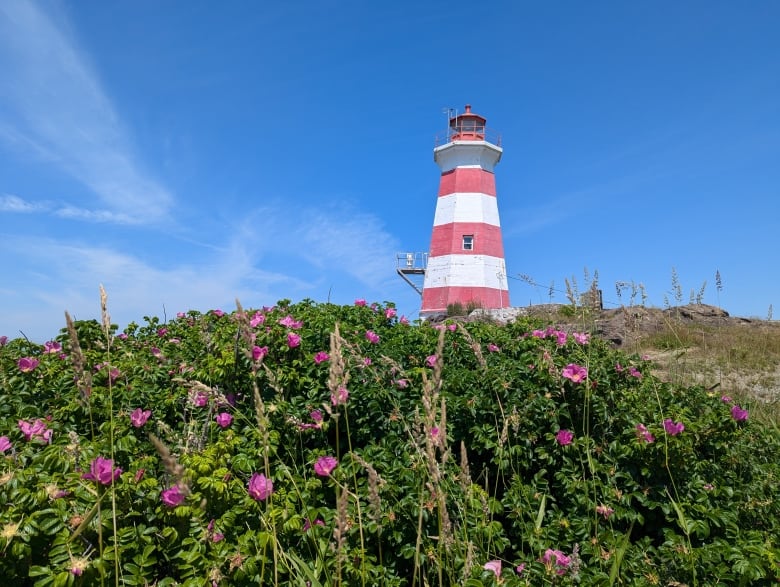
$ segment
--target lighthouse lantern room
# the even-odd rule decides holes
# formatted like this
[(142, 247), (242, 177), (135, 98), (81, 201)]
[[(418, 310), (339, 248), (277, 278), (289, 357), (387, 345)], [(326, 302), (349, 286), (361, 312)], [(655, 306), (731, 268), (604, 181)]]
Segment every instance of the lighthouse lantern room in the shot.
[(446, 313), (451, 305), (489, 309), (505, 308), (510, 305), (503, 246), (496, 195), (494, 168), (501, 158), (500, 138), (487, 128), (485, 118), (472, 112), (470, 105), (465, 105), (465, 113), (450, 117), (447, 135), (434, 147), (434, 160), (440, 168), (441, 174), (430, 248), (425, 260), (421, 314), (423, 318)]

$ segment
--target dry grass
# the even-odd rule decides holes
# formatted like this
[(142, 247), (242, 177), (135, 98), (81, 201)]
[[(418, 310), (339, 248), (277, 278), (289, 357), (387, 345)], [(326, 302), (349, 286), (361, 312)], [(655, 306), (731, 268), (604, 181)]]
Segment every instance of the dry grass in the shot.
[(640, 338), (636, 344), (636, 353), (649, 356), (657, 365), (655, 372), (662, 380), (681, 385), (702, 385), (716, 392), (750, 404), (752, 416), (775, 425), (780, 425), (780, 323), (761, 320), (754, 320), (740, 324), (706, 324), (669, 322), (659, 331)]
[[(702, 385), (717, 392), (751, 404), (753, 408), (751, 413), (780, 425), (780, 322), (753, 318), (749, 320), (728, 318), (720, 319), (714, 318), (698, 320), (683, 319), (673, 311), (666, 312), (641, 306), (624, 307), (623, 332), (625, 336), (621, 347), (626, 353), (649, 357), (656, 365), (654, 373), (663, 380), (681, 386)], [(598, 325), (607, 318), (608, 313), (588, 308), (551, 304), (535, 307), (529, 314), (551, 324), (564, 324), (586, 331), (599, 331)]]

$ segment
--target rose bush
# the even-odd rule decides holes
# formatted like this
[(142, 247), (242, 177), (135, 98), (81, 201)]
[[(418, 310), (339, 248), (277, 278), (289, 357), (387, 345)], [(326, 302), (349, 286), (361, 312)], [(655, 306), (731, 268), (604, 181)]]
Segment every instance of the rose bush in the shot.
[(341, 306), (282, 300), (275, 307), (180, 313), (166, 324), (151, 316), (121, 332), (96, 321), (81, 321), (42, 346), (20, 338), (0, 345), (0, 500), (0, 575), (10, 583), (49, 585), (453, 585), (564, 585), (773, 584), (780, 578), (779, 433), (749, 415), (749, 400), (733, 405), (701, 387), (678, 389), (652, 376), (649, 362), (616, 351), (590, 333), (565, 333), (549, 325), (520, 321), (503, 327), (486, 323), (410, 324), (388, 304)]

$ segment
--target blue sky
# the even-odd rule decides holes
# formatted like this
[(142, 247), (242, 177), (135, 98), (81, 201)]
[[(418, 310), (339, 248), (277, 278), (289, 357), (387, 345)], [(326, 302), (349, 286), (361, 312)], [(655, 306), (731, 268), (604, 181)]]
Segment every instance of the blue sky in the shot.
[(608, 308), (629, 301), (616, 295), (615, 282), (643, 283), (651, 306), (674, 301), (671, 274), (676, 270), (685, 301), (707, 281), (703, 299), (736, 315), (766, 317), (770, 304), (780, 316), (780, 278), (777, 270), (780, 194), (780, 3), (768, 0), (740, 3), (720, 1), (660, 2), (340, 2), (103, 2), (95, 0), (30, 2), (0, 2), (0, 334), (47, 340), (63, 326), (65, 309), (78, 320), (99, 317), (99, 284), (106, 286), (112, 319), (123, 326), (146, 315), (171, 316), (182, 310), (233, 309), (236, 297), (248, 308), (271, 304), (282, 298), (351, 303), (356, 298), (395, 302), (402, 313), (416, 317), (420, 297), (395, 274), (395, 253), (428, 249), (440, 175), (432, 156), (435, 135), (446, 128), (444, 109), (469, 104), (502, 134), (504, 155), (495, 172), (512, 304), (545, 303), (552, 283), (556, 302), (566, 302), (565, 279), (586, 289), (585, 271), (597, 274)]

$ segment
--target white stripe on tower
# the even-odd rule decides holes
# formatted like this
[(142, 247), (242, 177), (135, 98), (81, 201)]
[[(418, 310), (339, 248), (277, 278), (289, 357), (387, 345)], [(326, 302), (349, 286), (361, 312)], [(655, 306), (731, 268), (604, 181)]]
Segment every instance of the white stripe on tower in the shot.
[(486, 140), (485, 118), (470, 112), (468, 105), (465, 113), (450, 119), (450, 141), (434, 150), (434, 159), (441, 169), (441, 178), (423, 290), (421, 315), (425, 317), (445, 312), (451, 304), (473, 305), (485, 308), (502, 308), (510, 305), (493, 169), (500, 159), (503, 149)]

